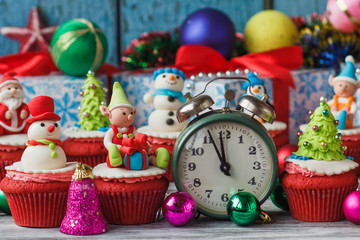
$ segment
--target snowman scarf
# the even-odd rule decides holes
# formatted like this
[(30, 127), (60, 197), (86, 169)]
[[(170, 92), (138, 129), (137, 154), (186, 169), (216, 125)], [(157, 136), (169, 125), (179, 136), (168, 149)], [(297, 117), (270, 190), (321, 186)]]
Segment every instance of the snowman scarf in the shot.
[[(56, 146), (56, 145), (61, 146), (61, 141), (58, 139), (40, 139), (36, 140), (32, 139), (33, 140), (29, 140), (26, 142), (26, 146), (33, 146), (44, 145), (48, 145), (51, 150), (54, 150), (55, 150)], [(58, 152), (54, 151), (51, 154), (51, 158), (57, 158), (57, 153)]]
[(155, 89), (153, 96), (154, 94), (154, 96), (159, 95), (171, 96), (178, 99), (179, 100), (184, 103), (186, 102), (185, 96), (184, 98), (182, 92), (180, 92), (168, 89)]

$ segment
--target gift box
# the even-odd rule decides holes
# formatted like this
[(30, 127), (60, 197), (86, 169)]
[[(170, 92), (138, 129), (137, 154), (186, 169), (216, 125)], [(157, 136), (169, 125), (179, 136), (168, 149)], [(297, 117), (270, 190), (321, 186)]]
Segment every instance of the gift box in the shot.
[[(59, 115), (62, 118), (59, 122), (62, 129), (64, 129), (73, 126), (79, 122), (79, 115), (80, 111), (78, 109), (81, 103), (82, 98), (79, 93), (87, 77), (74, 77), (66, 75), (48, 75), (44, 76), (15, 76), (22, 84), (24, 91), (26, 104), (32, 98), (36, 96), (43, 95), (51, 96), (54, 100), (55, 106), (55, 113)], [(106, 87), (107, 85), (106, 75), (98, 75), (97, 78), (103, 82), (103, 86)]]

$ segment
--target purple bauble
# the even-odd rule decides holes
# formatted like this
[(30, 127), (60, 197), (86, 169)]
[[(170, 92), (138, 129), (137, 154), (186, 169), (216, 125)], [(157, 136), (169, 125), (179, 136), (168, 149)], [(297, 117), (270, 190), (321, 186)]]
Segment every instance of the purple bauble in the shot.
[(360, 224), (360, 191), (357, 191), (350, 193), (346, 198), (343, 205), (343, 210), (346, 217), (349, 221), (355, 224)]
[(165, 218), (171, 225), (176, 226), (182, 226), (187, 224), (193, 220), (197, 210), (196, 204), (193, 198), (189, 195), (185, 193), (181, 192), (177, 192), (171, 194), (165, 199), (162, 207), (162, 211)]
[(216, 50), (222, 54), (226, 58), (230, 58), (235, 45), (235, 28), (233, 23), (230, 18), (219, 10), (209, 8), (205, 8), (194, 12), (188, 16), (182, 24), (180, 30), (180, 45), (204, 45), (212, 48)]

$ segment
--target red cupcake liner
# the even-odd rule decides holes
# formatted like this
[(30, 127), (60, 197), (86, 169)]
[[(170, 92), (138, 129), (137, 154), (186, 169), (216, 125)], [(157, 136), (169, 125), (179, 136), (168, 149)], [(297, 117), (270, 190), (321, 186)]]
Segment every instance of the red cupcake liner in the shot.
[(280, 182), (286, 195), (292, 217), (295, 219), (308, 222), (327, 222), (344, 220), (345, 218), (342, 207), (346, 197), (357, 188), (357, 178), (354, 174), (349, 172), (348, 174), (336, 175), (333, 177), (316, 177), (312, 178), (308, 177), (304, 177), (299, 174), (294, 175), (286, 173), (280, 176)]
[(68, 192), (64, 192), (48, 193), (49, 192), (41, 193), (5, 193), (15, 224), (20, 226), (31, 227), (39, 227), (43, 228), (58, 227), (61, 225), (62, 219), (65, 217), (67, 196)]
[(18, 148), (11, 150), (8, 151), (3, 149), (4, 150), (0, 150), (0, 181), (5, 177), (6, 173), (5, 167), (8, 166), (12, 165), (13, 163), (21, 160), (21, 157), (25, 149), (25, 147), (20, 148), (16, 147)]
[[(139, 188), (144, 182), (134, 183), (119, 183), (107, 182), (105, 183), (101, 180), (95, 180), (98, 189), (101, 206), (106, 219), (109, 224), (128, 225), (133, 225), (151, 223), (155, 221), (157, 211), (162, 205), (168, 185), (168, 180), (162, 178), (158, 189), (151, 188), (140, 190)], [(159, 180), (150, 180), (152, 181), (157, 181), (159, 185)]]
[(105, 163), (106, 161), (107, 154), (101, 154), (101, 155), (83, 156), (71, 156), (67, 155), (67, 162), (80, 162), (89, 165), (90, 167), (94, 167), (97, 165), (101, 163)]

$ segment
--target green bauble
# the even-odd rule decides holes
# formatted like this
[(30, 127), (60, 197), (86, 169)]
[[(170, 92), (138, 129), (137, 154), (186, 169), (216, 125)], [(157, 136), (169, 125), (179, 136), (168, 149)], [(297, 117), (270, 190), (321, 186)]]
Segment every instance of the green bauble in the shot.
[(11, 213), (10, 208), (5, 196), (4, 192), (0, 190), (0, 211), (4, 211), (3, 212), (10, 215)]
[(98, 70), (106, 59), (108, 48), (107, 40), (102, 30), (94, 23), (85, 19), (73, 19), (62, 24), (53, 35), (50, 46), (51, 50), (51, 55), (55, 63), (61, 71), (69, 75), (78, 76), (86, 75), (89, 70), (94, 71)]
[(255, 196), (250, 193), (244, 192), (239, 192), (231, 197), (229, 201), (228, 200), (227, 209), (228, 215), (231, 221), (232, 221), (238, 225), (242, 226), (246, 226), (251, 224), (255, 222), (255, 221), (259, 216), (261, 211), (259, 202)]
[(274, 205), (281, 209), (286, 210), (286, 211), (289, 210), (289, 206), (288, 203), (287, 198), (282, 187), (279, 182), (279, 179), (278, 179), (273, 191), (272, 192), (270, 196), (272, 201)]

